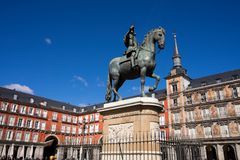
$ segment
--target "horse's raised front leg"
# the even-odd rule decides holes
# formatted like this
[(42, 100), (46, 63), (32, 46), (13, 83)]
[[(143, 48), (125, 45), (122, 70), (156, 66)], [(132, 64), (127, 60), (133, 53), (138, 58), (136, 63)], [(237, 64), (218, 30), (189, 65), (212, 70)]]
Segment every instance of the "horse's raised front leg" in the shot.
[(153, 75), (148, 76), (155, 79), (156, 80), (154, 86), (149, 88), (149, 92), (151, 92), (155, 90), (156, 89), (157, 89), (158, 84), (160, 80), (160, 76), (159, 76), (154, 73), (151, 74)]
[(116, 95), (118, 98), (118, 100), (122, 100), (122, 98), (118, 92), (119, 86), (119, 79), (115, 79), (117, 80), (114, 80), (114, 85), (112, 89), (114, 93), (114, 101), (116, 101)]
[(146, 73), (146, 67), (142, 67), (144, 68), (141, 68), (140, 72), (141, 86), (141, 93), (142, 97), (145, 97), (146, 96), (144, 90), (145, 81)]

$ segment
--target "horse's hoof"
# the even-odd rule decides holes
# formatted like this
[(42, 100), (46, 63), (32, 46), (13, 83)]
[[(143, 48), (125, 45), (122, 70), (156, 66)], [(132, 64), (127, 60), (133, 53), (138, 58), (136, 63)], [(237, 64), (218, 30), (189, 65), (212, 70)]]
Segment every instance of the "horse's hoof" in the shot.
[(149, 92), (153, 92), (154, 90), (153, 86), (152, 88), (151, 86), (149, 89)]

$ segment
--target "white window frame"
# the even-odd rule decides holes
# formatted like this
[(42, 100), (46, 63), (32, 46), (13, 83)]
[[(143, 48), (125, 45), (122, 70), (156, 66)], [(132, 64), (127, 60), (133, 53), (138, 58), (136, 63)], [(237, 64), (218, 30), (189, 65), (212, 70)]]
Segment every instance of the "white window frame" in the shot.
[(24, 140), (25, 142), (29, 142), (30, 140), (30, 132), (26, 132), (24, 135)]

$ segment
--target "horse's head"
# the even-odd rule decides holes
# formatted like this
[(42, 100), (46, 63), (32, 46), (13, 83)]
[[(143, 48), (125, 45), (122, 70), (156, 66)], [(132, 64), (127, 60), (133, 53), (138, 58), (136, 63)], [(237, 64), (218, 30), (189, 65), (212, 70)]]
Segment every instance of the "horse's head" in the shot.
[(158, 43), (158, 47), (161, 49), (164, 49), (165, 43), (165, 30), (161, 27), (156, 29), (152, 32), (154, 32), (153, 35), (154, 42), (157, 42)]

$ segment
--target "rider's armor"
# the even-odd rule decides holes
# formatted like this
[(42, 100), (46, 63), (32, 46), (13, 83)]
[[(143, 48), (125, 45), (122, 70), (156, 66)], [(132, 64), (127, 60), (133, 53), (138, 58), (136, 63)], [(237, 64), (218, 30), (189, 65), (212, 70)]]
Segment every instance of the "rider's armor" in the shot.
[(124, 56), (125, 54), (126, 56), (131, 58), (131, 66), (134, 67), (135, 67), (134, 58), (136, 52), (137, 46), (137, 42), (135, 37), (136, 35), (134, 30), (134, 26), (132, 25), (129, 30), (124, 37), (124, 43), (127, 48), (128, 49), (124, 52)]

